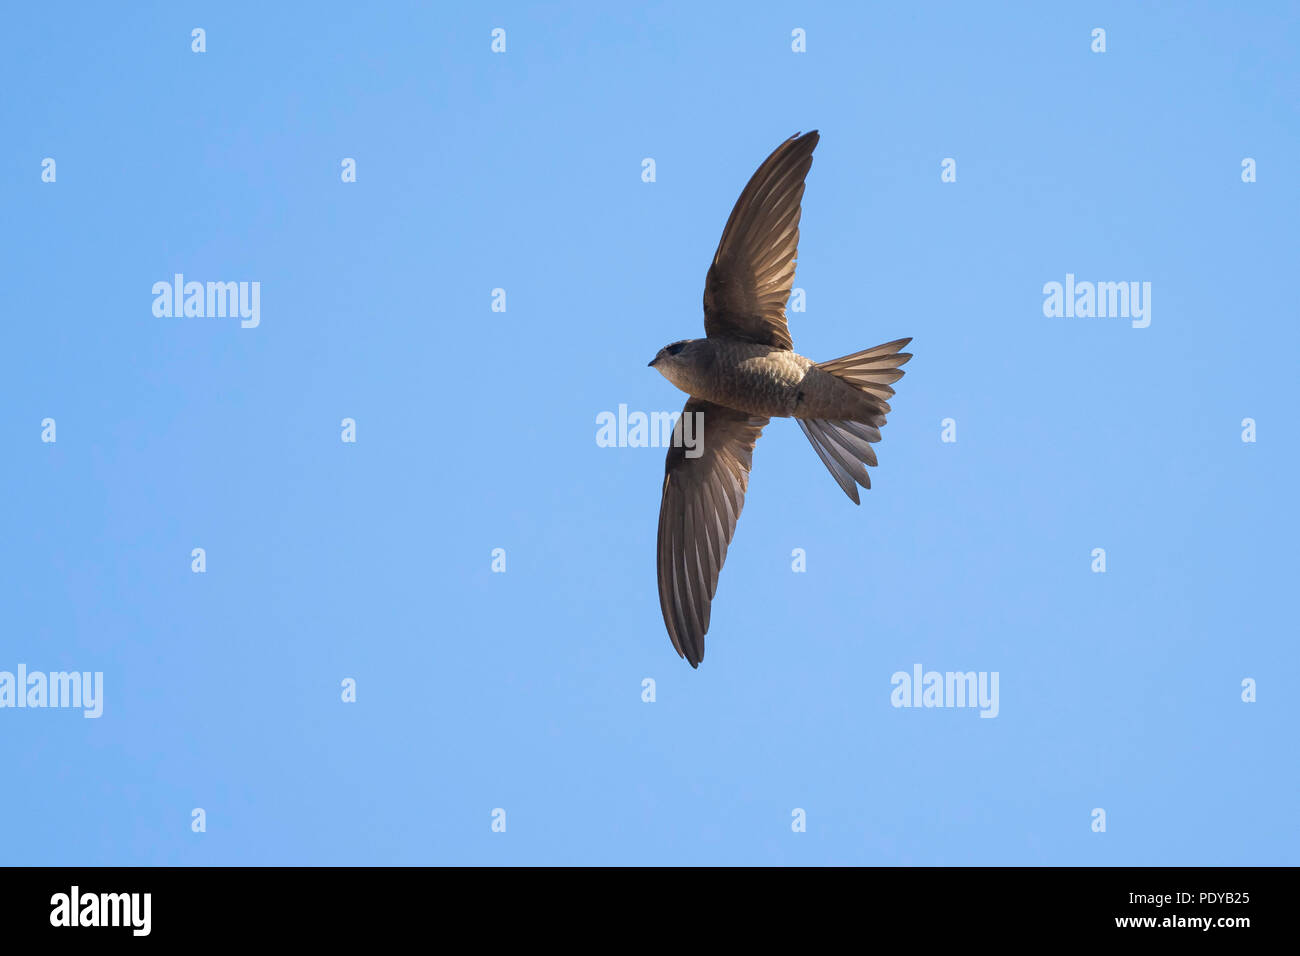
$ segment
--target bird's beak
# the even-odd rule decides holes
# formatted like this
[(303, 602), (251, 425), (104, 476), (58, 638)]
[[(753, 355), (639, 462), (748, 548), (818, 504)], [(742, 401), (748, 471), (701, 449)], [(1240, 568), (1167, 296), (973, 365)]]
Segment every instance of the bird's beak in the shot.
[(656, 362), (658, 358), (658, 356), (657, 356), (649, 362), (647, 366), (648, 367), (654, 367)]

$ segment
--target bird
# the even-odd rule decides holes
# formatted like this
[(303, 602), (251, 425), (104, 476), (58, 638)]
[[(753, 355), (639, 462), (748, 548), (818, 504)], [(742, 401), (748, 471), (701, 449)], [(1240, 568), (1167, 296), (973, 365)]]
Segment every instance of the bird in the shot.
[[(680, 340), (661, 348), (649, 365), (689, 396), (675, 428), (666, 459), (657, 537), (657, 579), (662, 615), (674, 649), (696, 669), (701, 664), (718, 579), (744, 503), (755, 443), (772, 417), (794, 418), (837, 483), (855, 504), (861, 504), (857, 486), (870, 489), (868, 466), (878, 465), (872, 443), (878, 443), (903, 366), (913, 355), (900, 350), (913, 340), (905, 337), (819, 364), (793, 351), (785, 310), (795, 273), (803, 192), (820, 132), (815, 130), (788, 138), (758, 167), (734, 205), (707, 273), (703, 297), (705, 338)], [(694, 424), (695, 447), (682, 440)]]

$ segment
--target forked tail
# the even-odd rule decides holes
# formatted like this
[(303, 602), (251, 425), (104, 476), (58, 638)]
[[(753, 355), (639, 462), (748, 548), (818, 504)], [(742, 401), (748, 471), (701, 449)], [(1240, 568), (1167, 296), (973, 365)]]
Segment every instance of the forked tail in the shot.
[(869, 412), (860, 420), (796, 419), (821, 459), (840, 486), (855, 504), (860, 504), (857, 485), (870, 489), (870, 478), (865, 466), (877, 466), (877, 459), (871, 444), (881, 439), (879, 428), (886, 423), (886, 414), (891, 410), (888, 400), (896, 391), (890, 386), (905, 375), (900, 367), (912, 358), (911, 354), (898, 351), (912, 340), (908, 337), (822, 363), (816, 366), (857, 389), (870, 398)]

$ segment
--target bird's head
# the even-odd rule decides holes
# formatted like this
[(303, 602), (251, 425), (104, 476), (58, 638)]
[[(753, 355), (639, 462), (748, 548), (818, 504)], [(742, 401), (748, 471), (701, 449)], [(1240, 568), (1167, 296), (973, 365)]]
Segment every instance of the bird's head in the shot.
[(657, 368), (662, 374), (667, 374), (667, 369), (685, 362), (682, 352), (695, 340), (682, 340), (670, 344), (660, 349), (654, 358), (648, 363), (649, 367)]
[(659, 350), (654, 359), (649, 362), (649, 367), (653, 367), (672, 383), (682, 390), (690, 392), (694, 381), (694, 355), (691, 347), (697, 340), (683, 340), (670, 344)]

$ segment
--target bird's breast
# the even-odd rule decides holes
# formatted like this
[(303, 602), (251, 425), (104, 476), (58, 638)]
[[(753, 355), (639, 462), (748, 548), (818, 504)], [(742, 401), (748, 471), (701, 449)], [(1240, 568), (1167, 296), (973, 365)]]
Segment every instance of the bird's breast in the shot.
[(712, 368), (711, 390), (716, 394), (705, 397), (714, 402), (764, 417), (787, 417), (792, 415), (798, 402), (800, 386), (813, 363), (795, 352), (742, 342), (725, 342), (719, 344)]

